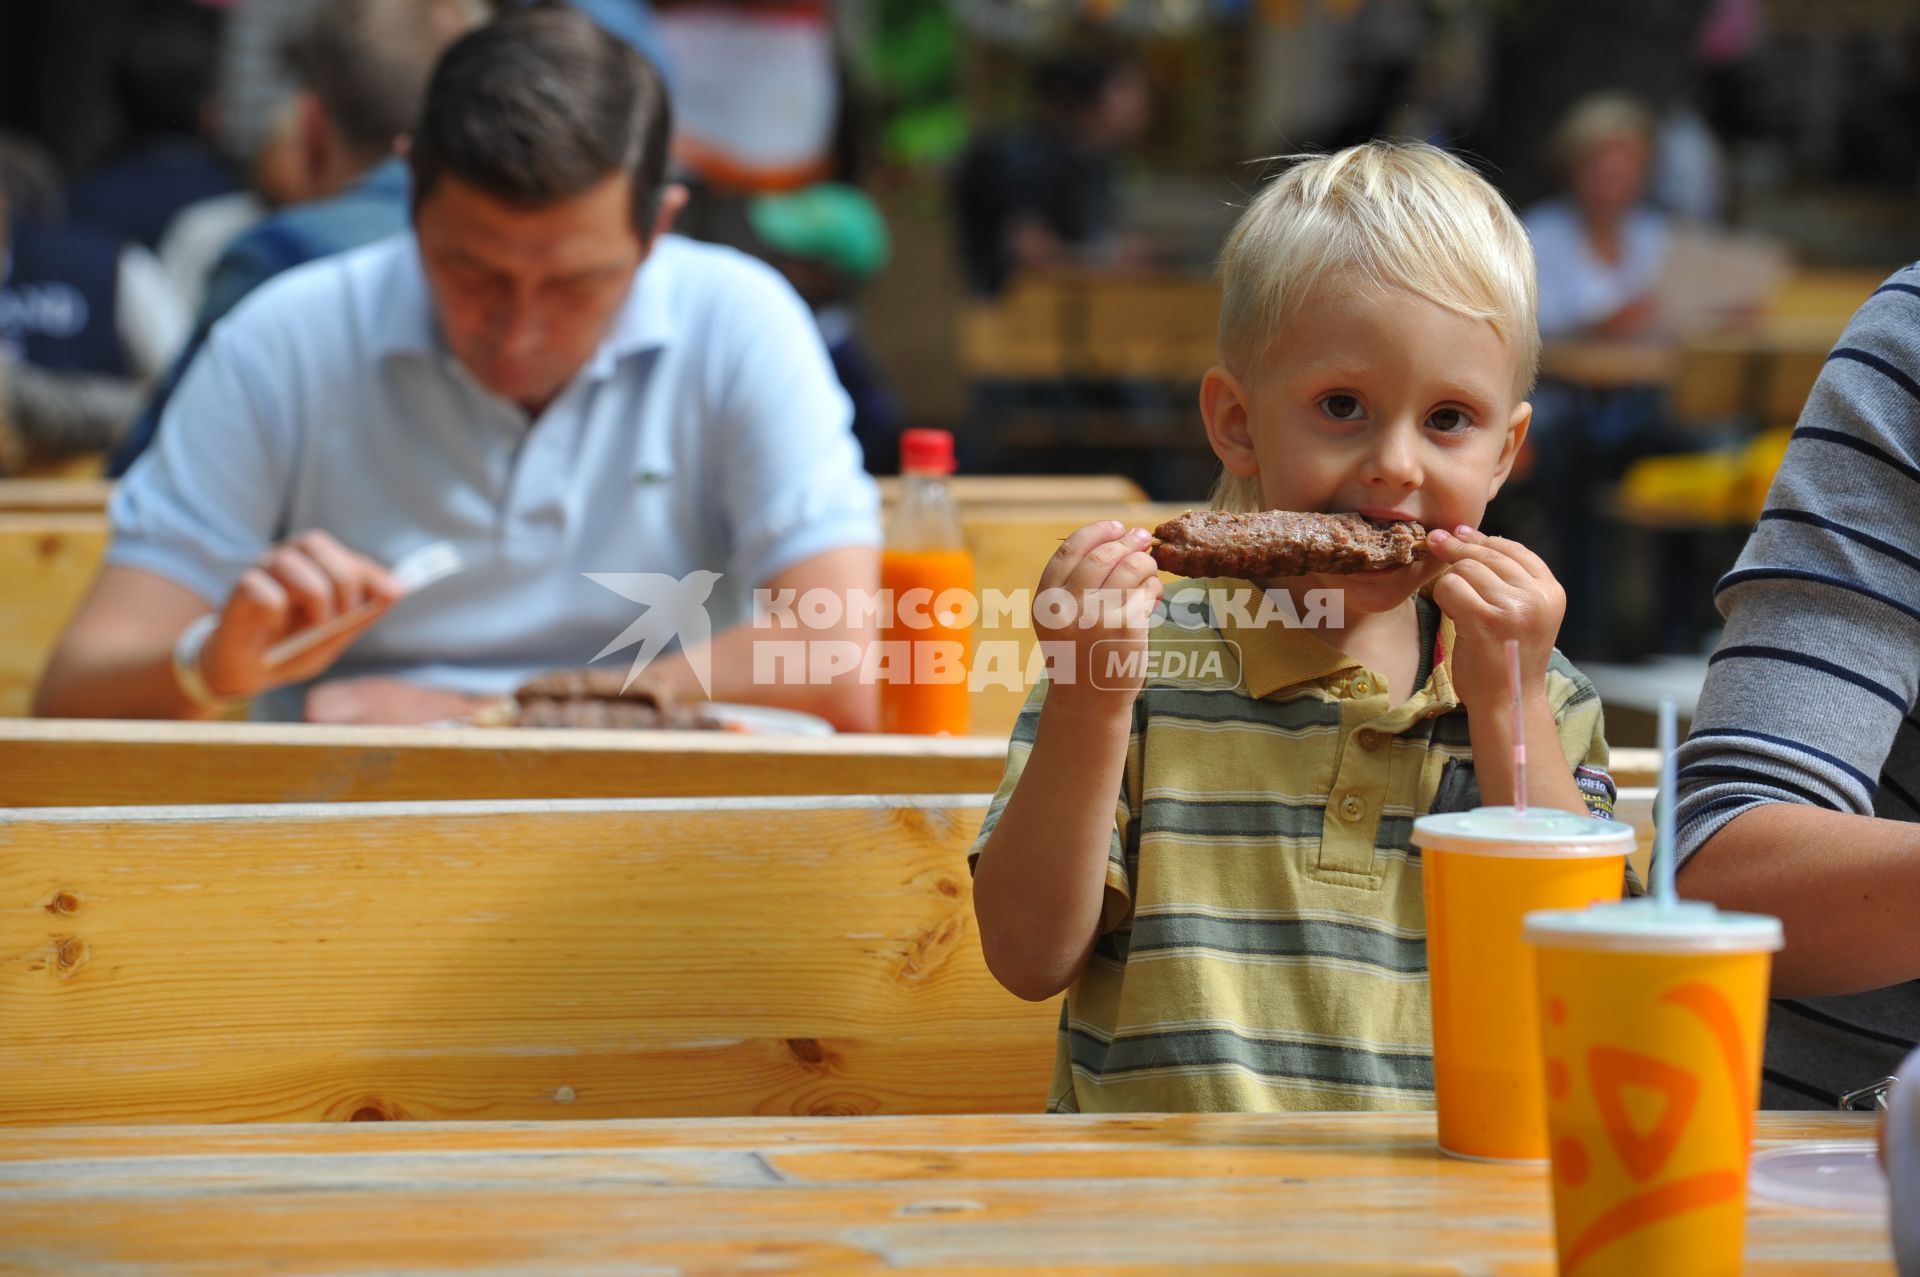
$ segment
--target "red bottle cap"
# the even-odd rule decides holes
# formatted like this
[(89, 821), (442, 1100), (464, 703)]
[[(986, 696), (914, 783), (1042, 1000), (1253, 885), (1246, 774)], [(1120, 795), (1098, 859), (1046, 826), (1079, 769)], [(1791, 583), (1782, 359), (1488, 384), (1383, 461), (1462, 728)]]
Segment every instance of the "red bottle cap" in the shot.
[(903, 473), (910, 472), (950, 475), (956, 470), (953, 435), (948, 430), (916, 428), (904, 431), (901, 437), (901, 466)]

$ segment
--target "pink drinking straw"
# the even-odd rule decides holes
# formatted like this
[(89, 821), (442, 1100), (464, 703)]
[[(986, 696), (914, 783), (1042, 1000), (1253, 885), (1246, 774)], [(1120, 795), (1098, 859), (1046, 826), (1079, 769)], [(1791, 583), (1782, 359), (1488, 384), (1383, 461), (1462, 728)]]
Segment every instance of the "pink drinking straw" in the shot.
[(1512, 709), (1514, 792), (1512, 808), (1515, 815), (1524, 815), (1526, 811), (1526, 756), (1519, 653), (1517, 640), (1507, 640), (1505, 644)]

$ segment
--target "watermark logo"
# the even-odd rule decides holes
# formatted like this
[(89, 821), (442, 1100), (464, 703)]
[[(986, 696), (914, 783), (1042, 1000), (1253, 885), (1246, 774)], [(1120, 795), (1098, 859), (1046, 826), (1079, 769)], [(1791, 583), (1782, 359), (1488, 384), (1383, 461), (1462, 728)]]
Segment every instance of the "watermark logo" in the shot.
[(1086, 676), (1090, 685), (1103, 690), (1123, 690), (1158, 681), (1179, 681), (1198, 690), (1230, 690), (1241, 685), (1241, 652), (1238, 644), (1228, 639), (1216, 645), (1182, 644), (1147, 646), (1124, 640), (1100, 640), (1092, 645)]
[(711, 620), (706, 604), (722, 574), (705, 570), (697, 570), (681, 578), (659, 573), (584, 573), (587, 579), (643, 607), (641, 615), (591, 659), (595, 661), (632, 645), (639, 644), (622, 689), (629, 689), (641, 674), (676, 638), (704, 693), (711, 697)]
[[(1307, 590), (1298, 602), (1282, 591), (1186, 587), (1173, 590), (1157, 606), (1139, 592), (1089, 591), (907, 590), (756, 590), (751, 629), (770, 633), (753, 641), (751, 680), (759, 686), (825, 684), (853, 677), (863, 684), (965, 684), (972, 692), (995, 686), (1021, 692), (1043, 678), (1057, 684), (1085, 679), (1102, 688), (1138, 687), (1142, 682), (1177, 681), (1198, 688), (1232, 688), (1239, 683), (1239, 645), (1214, 632), (1229, 625), (1241, 630), (1338, 627), (1343, 623), (1344, 597), (1338, 590)], [(589, 580), (643, 607), (640, 616), (594, 656), (594, 661), (637, 645), (623, 691), (677, 639), (703, 690), (711, 696), (711, 620), (707, 604), (722, 574), (699, 570), (680, 578), (658, 573), (585, 573)], [(1169, 631), (1149, 644), (1134, 638), (1100, 638), (1082, 649), (1062, 636), (1102, 627)], [(848, 630), (885, 635), (874, 642), (846, 636)], [(1054, 637), (1032, 642), (1035, 625)]]

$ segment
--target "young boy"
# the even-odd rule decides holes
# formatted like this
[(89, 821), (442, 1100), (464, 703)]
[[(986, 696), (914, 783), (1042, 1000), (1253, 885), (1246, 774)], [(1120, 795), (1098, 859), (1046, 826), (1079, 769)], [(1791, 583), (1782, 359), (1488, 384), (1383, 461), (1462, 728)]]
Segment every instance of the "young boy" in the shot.
[[(1088, 628), (1035, 611), (1040, 640), (1072, 648), (1074, 676), (1036, 689), (1014, 730), (1008, 770), (975, 847), (975, 907), (988, 966), (1010, 991), (1038, 1001), (1067, 988), (1050, 1111), (1425, 1108), (1433, 1101), (1421, 875), (1408, 843), (1416, 815), (1513, 800), (1512, 702), (1503, 644), (1519, 643), (1530, 805), (1608, 813), (1611, 798), (1598, 697), (1553, 647), (1564, 598), (1548, 568), (1526, 547), (1474, 531), (1525, 440), (1538, 353), (1532, 257), (1524, 231), (1498, 194), (1471, 170), (1432, 147), (1372, 143), (1296, 164), (1258, 195), (1233, 232), (1222, 258), (1221, 364), (1205, 374), (1200, 402), (1211, 444), (1225, 467), (1216, 507), (1333, 512), (1418, 521), (1430, 529), (1426, 557), (1407, 567), (1350, 576), (1201, 584), (1252, 596), (1245, 608), (1213, 607), (1214, 623), (1186, 633), (1140, 615), (1162, 590), (1144, 530), (1097, 522), (1068, 537), (1042, 573), (1041, 586), (1132, 600)], [(1114, 656), (1184, 646), (1186, 667), (1225, 677), (1146, 677), (1153, 664)], [(1340, 595), (1319, 630), (1252, 623), (1276, 613), (1312, 617), (1318, 590)]]

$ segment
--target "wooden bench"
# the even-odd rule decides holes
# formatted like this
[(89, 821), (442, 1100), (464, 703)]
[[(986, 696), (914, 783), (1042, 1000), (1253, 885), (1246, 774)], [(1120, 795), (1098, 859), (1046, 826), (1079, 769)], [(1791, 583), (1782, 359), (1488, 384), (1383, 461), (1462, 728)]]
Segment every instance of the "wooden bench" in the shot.
[(0, 1124), (111, 1123), (1038, 1111), (1050, 1077), (1058, 1005), (1023, 1003), (993, 982), (979, 953), (964, 857), (986, 809), (983, 796), (52, 809), (0, 813)]
[[(964, 475), (951, 476), (947, 481), (956, 499), (965, 505), (989, 506), (1102, 502), (1133, 503), (1148, 499), (1136, 482), (1119, 475)], [(113, 490), (113, 481), (103, 479), (0, 479), (0, 513), (97, 512), (105, 510)], [(897, 476), (877, 479), (883, 503), (896, 502), (901, 483)]]
[[(1020, 1002), (994, 983), (979, 954), (964, 856), (985, 811), (983, 796), (950, 796), (38, 809), (0, 812), (0, 1121), (33, 1124), (1033, 1111), (1043, 1100), (1058, 1006)], [(1650, 792), (1629, 791), (1621, 810), (1643, 830)]]
[[(33, 514), (0, 514), (0, 717), (25, 715), (42, 668), (97, 568), (108, 539), (104, 518), (98, 514), (60, 512)], [(1087, 522), (1112, 517), (1148, 526), (1186, 510), (1189, 505), (1151, 505), (1113, 500), (1059, 504), (1042, 502), (963, 509), (964, 530), (975, 552), (978, 588), (1030, 592), (1059, 539)], [(1025, 691), (994, 687), (977, 697), (972, 731), (977, 735), (1007, 736)], [(1019, 642), (1022, 661), (1032, 648), (1031, 627), (1024, 624), (980, 636)]]
[(104, 479), (0, 479), (0, 514), (63, 512), (93, 513), (105, 510), (112, 491), (112, 482)]
[[(339, 727), (258, 723), (191, 723), (77, 720), (0, 720), (0, 807), (109, 806), (323, 802), (439, 801), (493, 799), (977, 793), (996, 789), (1003, 772), (1007, 742), (1001, 737), (946, 738), (899, 736), (776, 737), (704, 732), (538, 731), (468, 728)], [(1650, 789), (1657, 782), (1657, 752), (1646, 748), (1613, 751), (1612, 774), (1623, 793)]]
[(0, 720), (0, 807), (411, 801), (473, 799), (694, 797), (724, 795), (989, 793), (999, 785), (1006, 758), (1006, 738), (902, 736), (771, 737), (722, 732), (549, 731), (466, 728), (331, 727), (299, 724), (131, 722), (74, 720)]
[[(1122, 504), (1146, 502), (1147, 493), (1133, 480), (1117, 475), (979, 475), (963, 474), (951, 476), (946, 481), (956, 501), (965, 509), (980, 507), (1107, 503)], [(885, 476), (877, 481), (884, 503), (897, 502), (901, 479)]]
[[(41, 668), (97, 566), (106, 544), (105, 524), (98, 517), (72, 514), (0, 516), (0, 717), (24, 715)], [(1093, 503), (1068, 505), (1039, 504), (1020, 510), (999, 509), (964, 514), (965, 531), (975, 555), (976, 587), (982, 591), (1032, 591), (1047, 558), (1058, 548), (1059, 538), (1095, 519), (1114, 518), (1149, 527), (1190, 507), (1184, 504)], [(1025, 688), (984, 687), (973, 696), (972, 734), (1005, 739), (1025, 697)], [(1022, 667), (1031, 654), (1033, 640), (1030, 623), (1007, 627), (981, 627), (978, 639), (1017, 642)], [(1634, 783), (1648, 783), (1653, 761), (1634, 754)]]
[(18, 716), (28, 712), (34, 688), (56, 641), (93, 579), (109, 539), (103, 514), (84, 512), (0, 513), (0, 716)]

